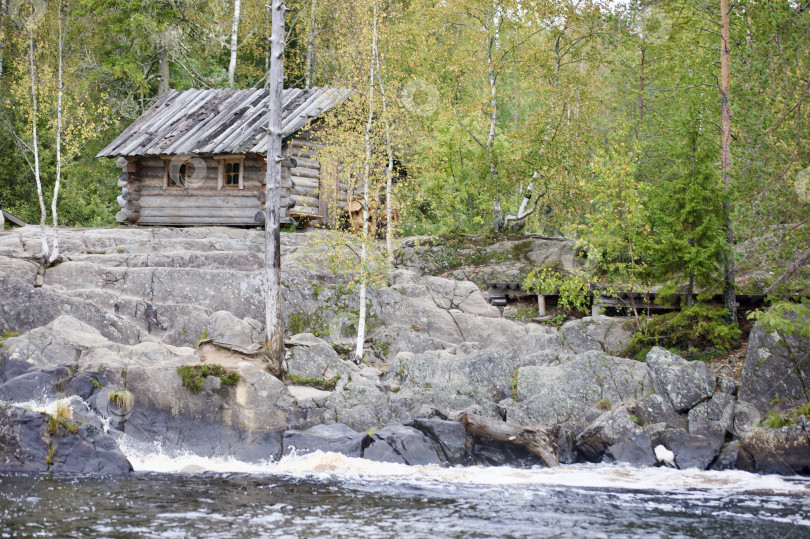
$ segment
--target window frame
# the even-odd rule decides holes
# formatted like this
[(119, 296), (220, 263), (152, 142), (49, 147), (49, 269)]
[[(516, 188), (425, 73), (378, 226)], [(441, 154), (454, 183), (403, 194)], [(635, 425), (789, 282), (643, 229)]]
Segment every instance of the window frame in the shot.
[[(164, 159), (164, 170), (163, 185), (164, 189), (183, 190), (188, 190), (188, 170), (191, 158), (184, 156), (176, 156), (170, 159)], [(178, 166), (178, 171), (181, 166), (186, 166), (186, 173), (184, 179), (183, 184), (176, 184), (171, 181), (171, 168), (173, 164)]]
[[(245, 155), (223, 155), (221, 156), (215, 156), (215, 158), (218, 162), (218, 190), (240, 190), (244, 189), (244, 169)], [(225, 185), (226, 167), (228, 163), (237, 164), (239, 165), (239, 181), (238, 185), (233, 184), (229, 185)]]

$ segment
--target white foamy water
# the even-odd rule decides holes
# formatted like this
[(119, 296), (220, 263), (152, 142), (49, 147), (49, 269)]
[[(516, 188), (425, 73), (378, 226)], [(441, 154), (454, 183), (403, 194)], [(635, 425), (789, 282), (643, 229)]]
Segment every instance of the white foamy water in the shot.
[(625, 466), (590, 464), (563, 465), (556, 468), (536, 468), (524, 469), (505, 467), (460, 466), (448, 468), (436, 466), (410, 466), (402, 464), (378, 462), (331, 453), (316, 452), (300, 456), (294, 454), (286, 456), (276, 462), (248, 463), (231, 458), (203, 457), (190, 453), (168, 454), (157, 444), (148, 447), (131, 442), (126, 436), (118, 442), (137, 472), (178, 473), (208, 471), (218, 473), (240, 473), (322, 479), (373, 480), (441, 484), (555, 486), (663, 491), (716, 491), (724, 493), (763, 493), (810, 497), (810, 481), (806, 478), (754, 474), (742, 471), (700, 471), (696, 469), (680, 470), (665, 468), (637, 468)]

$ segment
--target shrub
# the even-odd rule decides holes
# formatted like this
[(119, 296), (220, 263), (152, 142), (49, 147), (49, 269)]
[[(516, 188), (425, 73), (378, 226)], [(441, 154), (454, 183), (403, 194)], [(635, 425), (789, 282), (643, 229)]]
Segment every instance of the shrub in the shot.
[(698, 303), (680, 311), (651, 317), (647, 320), (644, 333), (638, 332), (632, 339), (627, 353), (642, 361), (651, 347), (656, 346), (677, 350), (689, 359), (696, 359), (700, 350), (713, 348), (721, 352), (726, 352), (738, 343), (741, 335), (740, 329), (725, 320), (729, 312), (725, 309)]
[(229, 371), (219, 364), (210, 364), (207, 363), (199, 365), (184, 365), (177, 368), (177, 372), (181, 377), (182, 381), (182, 385), (196, 394), (203, 387), (205, 380), (208, 376), (219, 376), (222, 385), (234, 385), (241, 379), (241, 375), (235, 371)]

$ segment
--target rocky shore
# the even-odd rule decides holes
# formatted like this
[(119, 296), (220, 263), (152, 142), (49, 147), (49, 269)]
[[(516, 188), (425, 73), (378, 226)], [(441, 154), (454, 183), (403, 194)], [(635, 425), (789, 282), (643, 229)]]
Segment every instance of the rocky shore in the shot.
[[(0, 470), (124, 474), (132, 469), (115, 443), (122, 433), (135, 442), (160, 442), (165, 451), (188, 450), (204, 456), (227, 455), (246, 461), (277, 459), (290, 452), (332, 451), (373, 460), (415, 464), (548, 465), (524, 446), (471, 433), (460, 421), (465, 415), (525, 427), (555, 427), (554, 456), (559, 463), (604, 462), (721, 470), (735, 468), (767, 473), (810, 474), (810, 422), (802, 415), (790, 427), (762, 428), (766, 414), (807, 404), (810, 370), (807, 343), (785, 343), (759, 326), (753, 330), (740, 380), (655, 347), (642, 362), (620, 357), (631, 334), (619, 318), (592, 317), (571, 321), (559, 328), (503, 318), (470, 279), (514, 280), (536, 264), (570, 268), (577, 263), (572, 242), (535, 237), (482, 248), (453, 246), (450, 252), (427, 240), (403, 242), (387, 285), (370, 292), (365, 364), (358, 366), (341, 356), (355, 333), (358, 305), (348, 275), (335, 275), (326, 269), (327, 231), (282, 234), (283, 308), (288, 336), (284, 376), (274, 377), (260, 357), (263, 338), (262, 235), (259, 231), (218, 228), (170, 229), (62, 229), (62, 262), (45, 270), (37, 262), (39, 243), (36, 226), (0, 233), (0, 406)], [(204, 364), (220, 366), (233, 376), (208, 375), (194, 391), (180, 373)], [(56, 425), (35, 404), (58, 399), (71, 408)]]

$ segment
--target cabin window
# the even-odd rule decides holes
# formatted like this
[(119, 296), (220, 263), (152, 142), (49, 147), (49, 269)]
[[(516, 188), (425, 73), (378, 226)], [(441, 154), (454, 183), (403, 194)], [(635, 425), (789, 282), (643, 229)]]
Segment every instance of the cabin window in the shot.
[(232, 187), (239, 188), (241, 181), (241, 165), (240, 161), (227, 161), (223, 163), (225, 168), (224, 173), (224, 178), (223, 187)]
[(223, 157), (218, 157), (219, 163), (219, 178), (218, 185), (219, 189), (243, 189), (244, 185), (244, 156), (225, 156)]
[(184, 162), (170, 162), (168, 165), (168, 170), (166, 186), (169, 187), (186, 188), (187, 184), (187, 180), (193, 176), (195, 171), (194, 166), (188, 161)]

